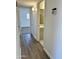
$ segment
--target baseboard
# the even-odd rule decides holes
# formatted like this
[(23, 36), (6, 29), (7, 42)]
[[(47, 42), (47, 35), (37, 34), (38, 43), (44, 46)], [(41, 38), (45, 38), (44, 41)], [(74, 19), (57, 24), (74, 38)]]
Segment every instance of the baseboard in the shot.
[(50, 59), (53, 59), (52, 55), (47, 51), (48, 50), (43, 47), (44, 50)]
[[(47, 54), (50, 59), (53, 59), (52, 55), (48, 52), (46, 48), (44, 48), (44, 45), (42, 45), (39, 40), (35, 40), (37, 41), (41, 44), (46, 54)], [(35, 36), (32, 34), (35, 39), (37, 39), (36, 36)]]
[(39, 41), (37, 37), (35, 35), (31, 33), (33, 37), (34, 37), (36, 41)]
[(45, 52), (50, 59), (53, 59), (52, 55), (48, 52), (46, 48), (44, 48), (44, 44), (42, 44), (40, 43), (42, 42), (38, 41), (39, 42), (42, 46)]

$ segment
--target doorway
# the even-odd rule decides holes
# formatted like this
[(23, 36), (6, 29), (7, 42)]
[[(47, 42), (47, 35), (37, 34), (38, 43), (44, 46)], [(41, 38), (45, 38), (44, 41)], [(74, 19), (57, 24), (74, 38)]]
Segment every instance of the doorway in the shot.
[(39, 31), (39, 39), (41, 44), (43, 45), (44, 35), (44, 27), (45, 15), (45, 1), (44, 0), (40, 2), (39, 5), (39, 22), (40, 26)]
[(19, 13), (20, 21), (20, 25), (21, 33), (30, 33), (30, 26), (31, 28), (30, 21), (30, 8), (23, 7), (19, 7)]

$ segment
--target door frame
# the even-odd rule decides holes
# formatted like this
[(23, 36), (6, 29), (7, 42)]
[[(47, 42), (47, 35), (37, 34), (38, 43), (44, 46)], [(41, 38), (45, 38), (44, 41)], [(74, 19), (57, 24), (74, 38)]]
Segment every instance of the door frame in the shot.
[(17, 58), (20, 59), (21, 59), (21, 50), (20, 41), (20, 37), (21, 33), (19, 23), (20, 25), (19, 20), (19, 10), (17, 5), (16, 10), (16, 43), (17, 49), (16, 50), (17, 54)]
[[(42, 0), (37, 4), (38, 21), (37, 21), (37, 24), (38, 24), (38, 32), (37, 33), (38, 34), (38, 40), (40, 42), (40, 4), (43, 0)], [(44, 25), (45, 25), (45, 20), (44, 20)], [(45, 13), (45, 10), (44, 10), (44, 13)], [(44, 15), (46, 15), (44, 14)], [(44, 18), (45, 19), (45, 17)], [(44, 34), (43, 34), (44, 35)], [(44, 37), (44, 36), (43, 37)]]
[[(31, 29), (31, 7), (23, 6), (18, 6), (18, 9), (20, 10), (20, 8), (29, 8), (30, 12), (30, 27)], [(20, 33), (22, 33), (21, 30), (20, 22), (20, 18), (19, 16), (19, 21)], [(17, 11), (19, 12), (20, 14), (20, 11)], [(30, 31), (31, 31), (32, 30), (30, 30)]]

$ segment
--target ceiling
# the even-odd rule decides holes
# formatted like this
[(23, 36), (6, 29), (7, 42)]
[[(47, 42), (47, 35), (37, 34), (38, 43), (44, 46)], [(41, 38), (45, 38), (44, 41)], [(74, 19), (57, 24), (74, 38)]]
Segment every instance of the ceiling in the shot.
[(38, 2), (42, 0), (19, 0), (17, 1), (22, 1), (29, 2), (27, 1), (32, 2), (33, 1), (34, 2)]
[(37, 3), (38, 3), (43, 0), (16, 0), (20, 6), (21, 5), (28, 6), (28, 7), (33, 6)]

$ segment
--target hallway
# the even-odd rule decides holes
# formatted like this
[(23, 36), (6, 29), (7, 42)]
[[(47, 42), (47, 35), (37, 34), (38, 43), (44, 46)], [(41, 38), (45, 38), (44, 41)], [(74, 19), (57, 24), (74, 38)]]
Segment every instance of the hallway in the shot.
[[(61, 4), (61, 0), (56, 0), (58, 1), (54, 0), (19, 0), (15, 1), (17, 2), (17, 7), (16, 5), (17, 11), (17, 29), (18, 27), (17, 31), (18, 30), (17, 34), (18, 38), (17, 40), (19, 48), (16, 50), (21, 53), (18, 53), (19, 56), (18, 59), (62, 59), (62, 39), (61, 41), (62, 37), (62, 16), (61, 18), (62, 13), (61, 10), (62, 12), (61, 7), (62, 9)], [(21, 14), (20, 12), (21, 10)], [(30, 10), (27, 10), (28, 9)], [(26, 26), (27, 25), (29, 26)]]
[(44, 51), (43, 48), (39, 42), (35, 40), (35, 38), (29, 33), (23, 33), (21, 36), (21, 41), (20, 39), (21, 43), (21, 59), (50, 59)]

